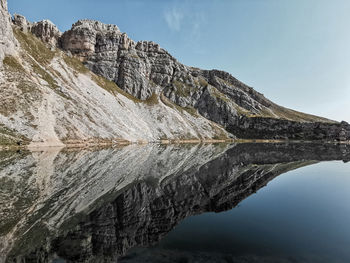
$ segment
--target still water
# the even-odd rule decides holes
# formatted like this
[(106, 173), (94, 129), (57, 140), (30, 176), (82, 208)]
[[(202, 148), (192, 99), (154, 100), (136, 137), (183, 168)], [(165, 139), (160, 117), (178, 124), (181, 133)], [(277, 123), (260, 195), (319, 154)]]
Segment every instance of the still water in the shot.
[(350, 162), (350, 149), (349, 145), (295, 144), (247, 144), (225, 145), (168, 146), (130, 146), (118, 149), (83, 150), (79, 151), (49, 150), (16, 153), (3, 151), (0, 156), (0, 262), (237, 262), (350, 262)]

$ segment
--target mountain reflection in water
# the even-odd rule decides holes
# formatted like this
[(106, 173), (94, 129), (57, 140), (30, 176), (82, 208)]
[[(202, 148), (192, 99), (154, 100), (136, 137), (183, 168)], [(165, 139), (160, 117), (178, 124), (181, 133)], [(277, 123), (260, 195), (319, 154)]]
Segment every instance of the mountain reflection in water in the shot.
[[(230, 210), (247, 197), (256, 192), (276, 177), (286, 172), (321, 161), (337, 160), (350, 161), (350, 145), (316, 144), (255, 144), (249, 143), (235, 145), (221, 144), (214, 144), (171, 146), (150, 145), (142, 146), (133, 145), (121, 148), (76, 151), (64, 149), (60, 150), (51, 149), (32, 152), (0, 152), (0, 262), (146, 262), (146, 259), (139, 259), (126, 255), (130, 249), (137, 248), (157, 262), (161, 262), (162, 250), (141, 248), (155, 245), (177, 226), (183, 219), (207, 212), (220, 212)], [(203, 254), (194, 261), (184, 252), (168, 251), (165, 253), (185, 253), (181, 256), (168, 257), (176, 262), (214, 262), (213, 257), (219, 262), (263, 262), (244, 259), (220, 258), (220, 256)]]

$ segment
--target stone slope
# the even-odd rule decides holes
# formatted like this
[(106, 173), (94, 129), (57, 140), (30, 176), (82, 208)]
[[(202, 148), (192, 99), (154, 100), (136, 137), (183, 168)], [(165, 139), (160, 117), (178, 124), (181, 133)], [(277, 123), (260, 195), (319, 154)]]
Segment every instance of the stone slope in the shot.
[[(19, 43), (18, 53), (12, 56), (8, 55), (4, 58), (3, 73), (4, 80), (0, 82), (1, 91), (0, 126), (4, 131), (0, 135), (5, 143), (23, 142), (28, 143), (32, 146), (62, 145), (76, 143), (106, 143), (127, 141), (134, 142), (155, 142), (163, 140), (197, 140), (226, 139), (232, 136), (219, 125), (206, 119), (190, 109), (179, 107), (164, 97), (155, 94), (144, 102), (126, 93), (115, 84), (102, 77), (95, 75), (82, 65), (80, 61), (69, 56), (53, 46), (59, 34), (56, 27), (47, 21), (32, 24), (28, 22), (24, 18), (17, 15), (15, 19), (14, 34)], [(42, 40), (50, 44), (45, 44)]]
[[(330, 139), (344, 140), (350, 138), (350, 127), (346, 122), (340, 124), (327, 119), (291, 110), (275, 104), (250, 87), (239, 81), (226, 72), (215, 70), (203, 70), (186, 66), (180, 63), (165, 50), (155, 43), (146, 41), (135, 42), (115, 26), (102, 24), (101, 22), (88, 20), (81, 20), (71, 26), (73, 27), (63, 34), (60, 40), (60, 47), (79, 57), (90, 70), (116, 83), (125, 91), (142, 100), (146, 99), (154, 93), (161, 93), (178, 106), (194, 108), (203, 116), (223, 126), (230, 132), (241, 138), (307, 139), (307, 140)], [(272, 125), (276, 131), (265, 133)]]
[(34, 23), (28, 21), (21, 15), (14, 15), (12, 30), (6, 2), (2, 0), (0, 25), (4, 41), (0, 49), (0, 59), (3, 65), (0, 69), (1, 104), (0, 109), (0, 144), (60, 145), (78, 143), (106, 143), (128, 141), (158, 142), (164, 140), (204, 140), (236, 138), (263, 139), (328, 140), (344, 141), (350, 139), (350, 125), (345, 122), (339, 123), (327, 119), (290, 110), (274, 104), (252, 88), (239, 81), (226, 72), (215, 70), (203, 70), (186, 66), (180, 63), (165, 50), (155, 43), (146, 41), (134, 42), (115, 25), (107, 25), (97, 21), (81, 20), (74, 24), (71, 30), (61, 33), (53, 23), (47, 20)]

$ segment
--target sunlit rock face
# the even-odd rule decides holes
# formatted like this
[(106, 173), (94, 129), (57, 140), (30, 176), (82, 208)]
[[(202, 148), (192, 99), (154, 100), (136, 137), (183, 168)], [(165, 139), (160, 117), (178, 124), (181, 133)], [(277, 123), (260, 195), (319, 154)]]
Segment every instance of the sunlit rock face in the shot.
[(154, 43), (145, 41), (136, 43), (128, 37), (125, 33), (121, 33), (117, 26), (103, 24), (100, 22), (88, 20), (81, 20), (72, 25), (72, 29), (64, 33), (61, 39), (62, 49), (67, 50), (80, 57), (85, 61), (87, 66), (96, 73), (114, 81), (128, 93), (140, 99), (144, 100), (148, 98), (155, 92), (157, 92), (157, 85), (166, 84), (170, 83), (173, 74), (176, 70), (180, 72), (186, 70), (186, 67), (182, 66), (163, 49)]
[(107, 25), (102, 23), (98, 21), (88, 20), (80, 20), (71, 27), (75, 29), (70, 31), (65, 32), (61, 39), (61, 44), (63, 48), (69, 50), (73, 53), (79, 54), (81, 56), (87, 56), (92, 54), (97, 51), (95, 47), (97, 43), (97, 40), (101, 34), (107, 34), (116, 37), (122, 35), (118, 27), (114, 25)]
[[(13, 19), (13, 31), (20, 44), (17, 56), (7, 55), (4, 61), (4, 67), (0, 72), (1, 103), (0, 108), (0, 145), (27, 144), (31, 146), (60, 146), (70, 144), (106, 143), (131, 142), (159, 142), (163, 140), (195, 140), (226, 139), (235, 137), (219, 125), (203, 117), (193, 110), (178, 107), (164, 97), (155, 95), (147, 101), (141, 101), (123, 91), (114, 83), (89, 71), (78, 59), (60, 50), (56, 46), (61, 34), (55, 26), (47, 20), (34, 23), (29, 22), (23, 16), (15, 15)], [(117, 26), (108, 26), (98, 22), (80, 21), (76, 26), (106, 32), (115, 32)]]
[(0, 3), (0, 37), (1, 35), (0, 44), (0, 66), (1, 68), (2, 64), (4, 58), (6, 54), (15, 54), (16, 44), (17, 44), (12, 32), (11, 23), (11, 18), (8, 12), (7, 5), (7, 0), (1, 0)]
[(80, 20), (74, 24), (71, 29), (63, 33), (49, 20), (30, 22), (23, 16), (15, 14), (12, 20), (7, 10), (7, 2), (2, 0), (0, 12), (0, 63), (4, 65), (0, 70), (0, 102), (0, 145), (27, 144), (34, 147), (41, 146), (59, 146), (73, 144), (94, 144), (122, 142), (150, 142), (194, 140), (198, 141), (229, 140), (233, 138), (254, 139), (269, 139), (323, 141), (345, 141), (350, 139), (350, 125), (345, 122), (340, 123), (320, 117), (299, 112), (282, 107), (274, 103), (252, 88), (236, 79), (231, 74), (218, 70), (203, 70), (184, 65), (156, 43), (149, 41), (134, 42), (115, 25), (109, 25), (93, 20)]
[(0, 226), (0, 255), (4, 262), (42, 262), (49, 262), (58, 256), (70, 262), (107, 262), (117, 259), (134, 246), (148, 246), (157, 242), (186, 217), (211, 211), (219, 212), (233, 208), (246, 197), (257, 191), (275, 177), (288, 171), (323, 160), (350, 160), (350, 150), (347, 145), (279, 144), (240, 144), (230, 146), (200, 145), (192, 147), (130, 146), (119, 149), (87, 150), (78, 152), (50, 150), (38, 152), (2, 153), (0, 161), (0, 204), (0, 212), (2, 219)]
[(47, 43), (51, 46), (54, 47), (58, 45), (58, 41), (62, 34), (59, 30), (51, 21), (47, 20), (39, 21), (41, 22), (32, 23), (25, 18), (24, 16), (17, 14), (15, 14), (12, 21), (14, 25), (18, 26), (23, 32), (27, 33), (29, 32), (41, 39), (43, 42)]
[(234, 78), (229, 73), (217, 70), (203, 70), (186, 66), (182, 64), (156, 43), (147, 41), (134, 42), (126, 34), (121, 32), (116, 26), (102, 24), (96, 21), (82, 20), (73, 25), (71, 29), (64, 33), (61, 39), (61, 45), (63, 49), (71, 52), (82, 59), (85, 65), (94, 72), (114, 82), (121, 88), (138, 99), (145, 100), (151, 97), (154, 93), (163, 95), (178, 106), (196, 109), (202, 116), (221, 125), (228, 131), (241, 138), (248, 138), (323, 140), (345, 140), (350, 138), (350, 125), (346, 123), (341, 124), (322, 118), (294, 111), (280, 106), (270, 101), (257, 91)]

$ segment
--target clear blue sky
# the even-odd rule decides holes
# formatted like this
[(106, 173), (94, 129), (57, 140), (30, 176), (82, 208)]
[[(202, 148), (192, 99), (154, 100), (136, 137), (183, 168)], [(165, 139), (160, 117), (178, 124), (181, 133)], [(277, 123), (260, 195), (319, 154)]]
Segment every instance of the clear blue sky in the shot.
[(350, 1), (346, 0), (228, 0), (198, 0), (176, 1), (156, 0), (152, 1), (130, 0), (37, 0), (33, 1), (23, 0), (9, 0), (9, 12), (24, 14), (31, 22), (49, 18), (63, 31), (68, 29), (77, 19), (88, 18), (118, 25), (122, 32), (126, 32), (133, 40), (151, 40), (157, 42), (182, 62), (187, 65), (209, 69), (215, 68), (227, 71), (278, 104), (298, 110), (339, 120), (350, 121)]

